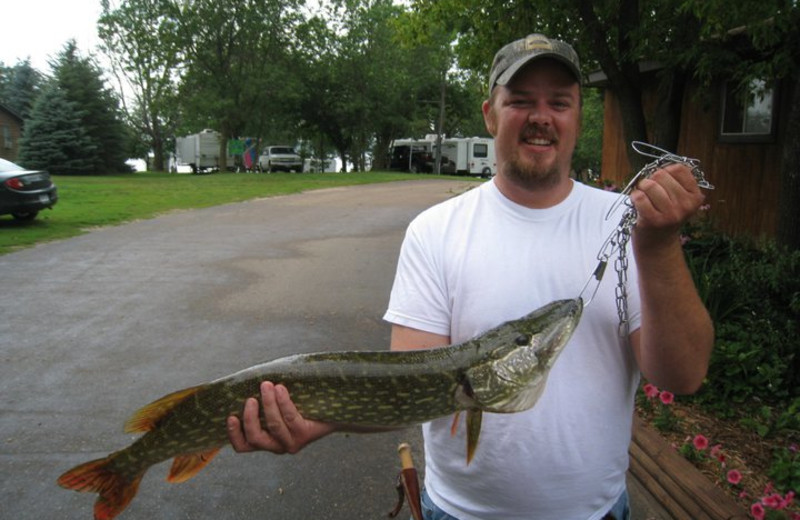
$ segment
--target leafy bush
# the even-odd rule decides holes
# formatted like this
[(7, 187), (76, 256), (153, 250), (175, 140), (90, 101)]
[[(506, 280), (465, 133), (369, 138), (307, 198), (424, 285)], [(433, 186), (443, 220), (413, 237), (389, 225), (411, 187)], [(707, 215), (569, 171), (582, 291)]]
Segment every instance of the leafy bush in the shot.
[(707, 382), (697, 399), (720, 408), (729, 407), (731, 403), (750, 403), (757, 402), (775, 405), (790, 402), (800, 395), (800, 322), (800, 251), (788, 251), (771, 242), (758, 243), (745, 238), (736, 238), (714, 232), (707, 220), (700, 220), (687, 227), (684, 248), (688, 264), (702, 299), (709, 311), (716, 327), (716, 339)]

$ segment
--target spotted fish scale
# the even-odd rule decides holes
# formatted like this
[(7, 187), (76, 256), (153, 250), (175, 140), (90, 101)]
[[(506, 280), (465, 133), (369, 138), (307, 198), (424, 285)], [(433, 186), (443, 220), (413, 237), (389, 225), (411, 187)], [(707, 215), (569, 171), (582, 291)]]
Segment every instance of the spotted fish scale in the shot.
[(149, 467), (167, 459), (174, 459), (167, 481), (181, 482), (189, 479), (202, 469), (227, 442), (226, 417), (240, 413), (247, 398), (259, 396), (260, 383), (266, 380), (285, 385), (298, 409), (305, 418), (349, 426), (393, 429), (417, 424), (463, 411), (467, 414), (467, 461), (471, 459), (478, 442), (482, 412), (518, 412), (532, 407), (541, 395), (550, 369), (578, 324), (582, 310), (582, 300), (554, 301), (522, 318), (505, 323), (464, 343), (440, 348), (405, 351), (351, 351), (293, 355), (260, 364), (206, 384), (174, 392), (140, 409), (125, 423), (125, 432), (146, 432), (129, 446), (104, 458), (82, 464), (64, 473), (57, 482), (64, 488), (99, 493), (94, 510), (95, 520), (112, 519), (125, 509), (135, 495), (142, 477)]

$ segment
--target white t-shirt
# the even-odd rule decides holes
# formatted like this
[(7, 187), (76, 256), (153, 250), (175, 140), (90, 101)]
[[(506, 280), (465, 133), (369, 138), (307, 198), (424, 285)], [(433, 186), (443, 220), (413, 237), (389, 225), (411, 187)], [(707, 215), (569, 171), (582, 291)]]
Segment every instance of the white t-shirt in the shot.
[[(515, 519), (592, 520), (602, 518), (625, 489), (634, 396), (640, 377), (630, 346), (619, 337), (615, 292), (617, 277), (611, 261), (594, 299), (586, 308), (572, 339), (553, 366), (544, 394), (533, 409), (515, 414), (484, 413), (480, 438), (474, 460), (467, 466), (464, 418), (454, 438), (450, 435), (452, 416), (423, 424), (426, 464), (425, 486), (434, 502), (445, 511), (462, 520)], [(410, 224), (406, 234), (385, 319), (389, 322), (450, 337), (452, 343), (462, 342), (508, 320), (515, 319), (551, 301), (577, 297), (597, 265), (597, 253), (620, 219), (619, 211), (606, 220), (606, 213), (618, 196), (576, 182), (566, 200), (548, 209), (531, 209), (517, 205), (503, 196), (491, 181), (425, 211)], [(640, 305), (635, 264), (629, 250), (628, 287), (630, 331), (640, 327)]]

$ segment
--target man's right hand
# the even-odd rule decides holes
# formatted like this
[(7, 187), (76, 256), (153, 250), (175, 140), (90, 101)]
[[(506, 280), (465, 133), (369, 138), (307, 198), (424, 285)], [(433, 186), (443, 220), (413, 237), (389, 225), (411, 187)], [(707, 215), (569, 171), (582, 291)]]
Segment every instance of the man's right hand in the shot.
[(262, 408), (265, 428), (261, 424), (258, 399), (249, 398), (245, 403), (241, 421), (237, 416), (230, 416), (227, 421), (227, 431), (230, 443), (235, 451), (241, 453), (263, 450), (278, 454), (296, 453), (306, 445), (334, 431), (335, 425), (303, 419), (291, 399), (287, 389), (282, 385), (275, 385), (270, 382), (263, 382), (260, 387)]

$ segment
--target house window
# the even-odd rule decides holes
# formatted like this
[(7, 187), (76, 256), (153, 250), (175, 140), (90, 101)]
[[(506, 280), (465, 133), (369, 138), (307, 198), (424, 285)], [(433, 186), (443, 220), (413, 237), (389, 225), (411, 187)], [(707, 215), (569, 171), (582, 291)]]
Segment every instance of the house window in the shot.
[(723, 89), (723, 104), (720, 141), (727, 142), (766, 142), (774, 140), (777, 119), (776, 86), (775, 82), (767, 82), (763, 80), (752, 80), (746, 89), (737, 88), (735, 82), (725, 82)]
[(5, 149), (11, 149), (13, 146), (13, 141), (10, 127), (7, 125), (3, 125), (3, 137), (4, 145)]

